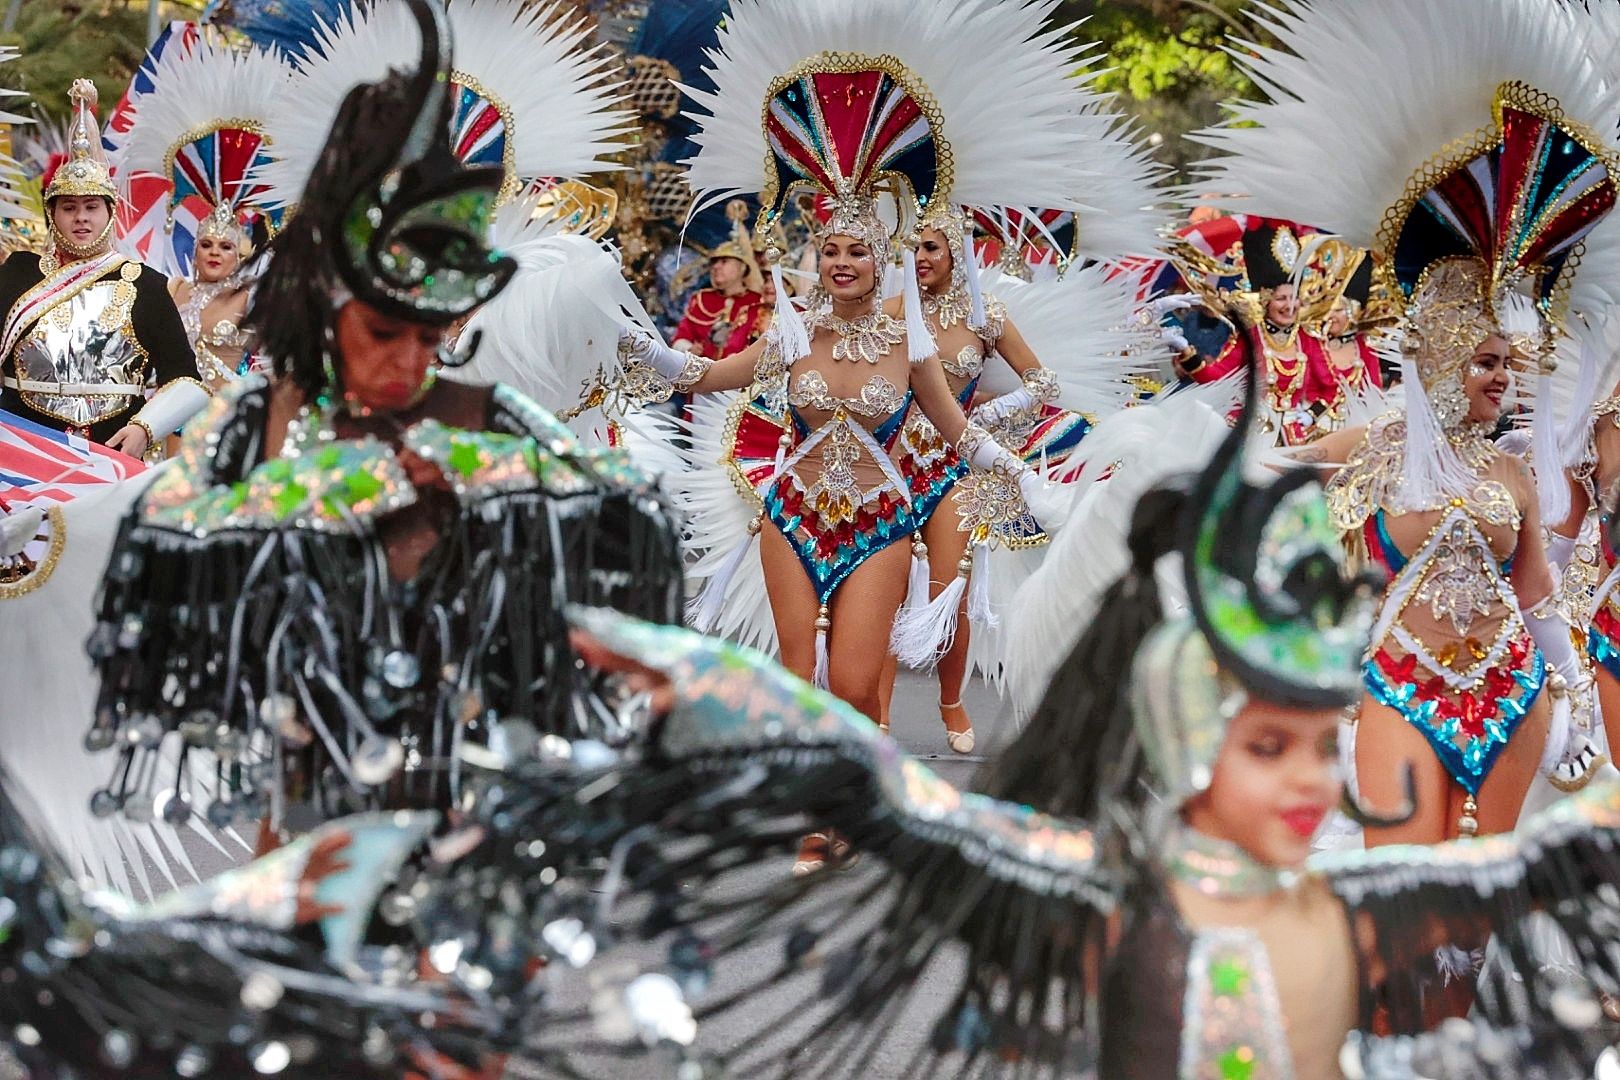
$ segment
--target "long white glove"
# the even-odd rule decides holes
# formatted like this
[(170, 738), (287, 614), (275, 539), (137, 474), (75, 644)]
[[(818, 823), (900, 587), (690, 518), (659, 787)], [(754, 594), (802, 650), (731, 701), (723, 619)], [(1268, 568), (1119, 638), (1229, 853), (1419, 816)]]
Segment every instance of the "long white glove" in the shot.
[(1030, 409), (1035, 406), (1056, 401), (1060, 395), (1061, 388), (1054, 371), (1037, 366), (1022, 373), (1019, 388), (986, 401), (974, 409), (971, 417), (972, 421), (992, 430), (997, 423), (1016, 412)]
[(160, 440), (178, 430), (209, 402), (210, 394), (199, 381), (188, 378), (178, 378), (161, 386), (132, 419), (148, 429), (155, 440)]
[(621, 355), (627, 359), (648, 365), (672, 382), (679, 380), (685, 370), (692, 362), (694, 354), (673, 348), (652, 334), (636, 329), (621, 329), (619, 340)]
[[(1602, 724), (1601, 708), (1596, 693), (1595, 681), (1574, 647), (1569, 624), (1549, 598), (1527, 611), (1521, 610), (1521, 617), (1551, 671), (1548, 680), (1554, 708), (1553, 724), (1542, 759), (1543, 769), (1555, 782), (1576, 783), (1585, 773), (1596, 755), (1592, 738)], [(1561, 706), (1567, 706), (1567, 722), (1560, 723)]]
[(1197, 306), (1202, 301), (1195, 293), (1164, 295), (1138, 308), (1138, 317), (1142, 323), (1155, 329), (1164, 343), (1177, 355), (1191, 347), (1183, 333), (1176, 326), (1166, 326), (1162, 324), (1163, 317), (1172, 312)]

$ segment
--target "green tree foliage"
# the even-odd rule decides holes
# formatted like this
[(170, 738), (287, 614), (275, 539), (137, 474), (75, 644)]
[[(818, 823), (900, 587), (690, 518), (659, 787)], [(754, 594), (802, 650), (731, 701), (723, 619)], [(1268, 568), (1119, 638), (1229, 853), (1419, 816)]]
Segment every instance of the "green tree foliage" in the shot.
[[(65, 119), (69, 112), (67, 89), (75, 77), (92, 77), (101, 96), (103, 114), (121, 97), (146, 49), (147, 5), (108, 0), (21, 0), (9, 32), (0, 34), (0, 43), (19, 46), (22, 56), (0, 69), (0, 85), (27, 91), (42, 115), (54, 120)], [(16, 0), (0, 0), (0, 12), (10, 16)]]
[(1236, 41), (1252, 40), (1263, 33), (1244, 16), (1248, 0), (1069, 0), (1060, 11), (1062, 18), (1088, 18), (1080, 32), (1106, 49), (1105, 71), (1096, 82), (1099, 89), (1119, 94), (1124, 109), (1136, 118), (1151, 137), (1158, 157), (1185, 178), (1188, 166), (1209, 154), (1206, 148), (1185, 138), (1188, 133), (1218, 122), (1224, 117), (1223, 104), (1256, 94), (1253, 84), (1240, 73), (1226, 49)]

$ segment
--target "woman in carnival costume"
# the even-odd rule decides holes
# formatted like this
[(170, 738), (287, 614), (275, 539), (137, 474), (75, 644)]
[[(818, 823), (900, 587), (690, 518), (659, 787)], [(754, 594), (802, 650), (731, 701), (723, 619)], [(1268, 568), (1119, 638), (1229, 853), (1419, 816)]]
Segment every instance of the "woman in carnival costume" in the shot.
[[(1100, 417), (1131, 402), (1138, 392), (1128, 379), (1149, 369), (1145, 351), (1159, 349), (1133, 325), (1131, 281), (1110, 271), (1124, 258), (1153, 256), (1166, 220), (1151, 208), (1157, 199), (1155, 170), (1109, 105), (1066, 71), (1052, 70), (1050, 78), (1019, 97), (1030, 135), (1021, 157), (1004, 152), (998, 162), (1012, 178), (1045, 151), (1039, 133), (1054, 126), (1043, 119), (1048, 111), (1062, 118), (1079, 94), (1089, 147), (1068, 147), (1067, 153), (1083, 153), (1089, 177), (1057, 210), (1069, 214), (1085, 243), (1074, 253), (1101, 262), (1074, 270), (1068, 281), (1009, 287), (1017, 301), (986, 295), (973, 242), (973, 220), (997, 208), (934, 207), (921, 224), (916, 262), (923, 312), (952, 392), (965, 412), (1032, 468), (1053, 470)], [(962, 528), (961, 502), (952, 488), (967, 469), (923, 416), (911, 416), (900, 437), (906, 471), (922, 501), (923, 527), (912, 535), (915, 583), (892, 635), (898, 663), (938, 667), (940, 712), (951, 751), (970, 754), (976, 739), (960, 695), (973, 660), (992, 675), (998, 671), (996, 592), (1005, 599), (1028, 572), (1023, 564), (1048, 538), (1032, 519), (992, 532)], [(1036, 352), (1008, 307), (1016, 301), (1044, 323), (1046, 349)], [(1047, 9), (1034, 5), (1004, 14), (1009, 39), (1028, 36), (1017, 20), (1043, 20)], [(886, 669), (880, 726), (886, 727), (897, 662)], [(992, 637), (971, 657), (967, 619)], [(1009, 179), (1004, 203), (1018, 204), (1018, 185)], [(894, 317), (903, 314), (901, 299), (893, 297), (886, 306)]]
[[(678, 618), (681, 592), (676, 534), (654, 490), (616, 452), (585, 449), (558, 421), (512, 389), (439, 381), (437, 370), (458, 360), (444, 345), (448, 328), (502, 289), (515, 267), (484, 240), (498, 193), (511, 178), (495, 166), (465, 166), (447, 143), (456, 98), (447, 17), (427, 0), (411, 0), (423, 50), (416, 70), (350, 91), (267, 266), (249, 320), (275, 365), (275, 382), (249, 376), (222, 395), (184, 443), (181, 459), (138, 499), (112, 557), (89, 650), (101, 674), (101, 698), (87, 744), (117, 750), (113, 777), (92, 803), (97, 814), (151, 805), (165, 821), (186, 821), (197, 802), (187, 758), (196, 750), (211, 754), (214, 788), (208, 819), (265, 818), (271, 834), (287, 826), (289, 807), (306, 802), (323, 819), (357, 806), (446, 804), (462, 791), (461, 747), (472, 743), (521, 757), (542, 734), (619, 736), (618, 722), (575, 677), (558, 608), (568, 597), (591, 597), (663, 620)], [(165, 741), (179, 744), (177, 767), (160, 766)]]
[[(190, 276), (171, 278), (170, 289), (197, 357), (198, 373), (213, 392), (250, 370), (255, 345), (244, 324), (252, 289), (253, 222), (263, 222), (268, 232), (279, 226), (281, 212), (267, 213), (261, 205), (269, 189), (254, 174), (270, 161), (265, 135), (272, 117), (298, 106), (282, 98), (293, 69), (277, 54), (258, 49), (242, 50), (205, 37), (190, 46), (164, 50), (151, 73), (153, 88), (141, 98), (118, 161), (122, 177), (146, 172), (163, 177), (169, 185), (170, 223), (176, 265), (190, 265)], [(193, 235), (173, 233), (173, 210), (188, 202), (209, 207)]]
[(1326, 313), (1306, 325), (1305, 332), (1318, 340), (1325, 360), (1311, 398), (1320, 405), (1315, 425), (1322, 436), (1346, 427), (1360, 402), (1376, 396), (1384, 387), (1382, 362), (1376, 344), (1388, 323), (1396, 317), (1400, 306), (1391, 302), (1382, 286), (1375, 290), (1375, 259), (1370, 252), (1354, 249), (1337, 241), (1328, 241), (1318, 252), (1315, 262), (1331, 261), (1340, 265), (1323, 268), (1319, 265), (1307, 270), (1307, 292), (1328, 292)]
[(0, 269), (0, 306), (6, 313), (0, 332), (0, 408), (52, 427), (85, 437), (137, 458), (161, 449), (161, 442), (207, 402), (207, 391), (197, 379), (192, 352), (161, 273), (113, 250), (117, 188), (112, 180), (93, 113), (97, 98), (93, 84), (81, 78), (69, 92), (75, 110), (69, 154), (43, 188), (49, 240), (46, 253), (16, 252)]
[(1236, 215), (1202, 227), (1209, 236), (1226, 236), (1228, 222), (1242, 230), (1229, 251), (1213, 257), (1186, 237), (1172, 246), (1171, 264), (1194, 295), (1240, 333), (1230, 334), (1223, 352), (1211, 358), (1186, 349), (1178, 362), (1181, 373), (1195, 383), (1212, 384), (1243, 368), (1247, 349), (1257, 350), (1263, 358), (1264, 427), (1277, 445), (1292, 446), (1314, 441), (1329, 430), (1319, 422), (1326, 410), (1325, 392), (1335, 386), (1323, 341), (1306, 331), (1308, 294), (1307, 283), (1317, 284), (1322, 278), (1310, 270), (1324, 239), (1309, 230), (1284, 222), (1248, 215)]
[[(1255, 411), (1253, 389), (1237, 432), (1208, 410), (1136, 432), (1148, 454), (1119, 466), (1137, 487), (1101, 491), (1124, 520), (1094, 514), (1064, 533), (1033, 587), (1069, 582), (1092, 553), (1124, 572), (1081, 604), (1090, 616), (1027, 729), (990, 771), (984, 795), (958, 793), (874, 731), (864, 717), (744, 648), (599, 612), (575, 612), (580, 652), (668, 710), (648, 741), (602, 771), (522, 770), (505, 782), (508, 815), (528, 807), (528, 827), (566, 840), (547, 851), (564, 882), (554, 902), (575, 888), (567, 868), (613, 851), (616, 871), (600, 902), (602, 923), (670, 947), (637, 952), (614, 968), (628, 998), (658, 997), (660, 1008), (630, 1029), (703, 1076), (850, 1075), (898, 1053), (908, 1074), (1152, 1077), (1582, 1076), (1607, 1043), (1596, 993), (1617, 984), (1605, 941), (1620, 785), (1595, 784), (1510, 836), (1454, 841), (1423, 852), (1392, 848), (1311, 857), (1311, 835), (1342, 794), (1335, 743), (1340, 711), (1360, 694), (1360, 658), (1377, 609), (1373, 582), (1352, 576), (1314, 475), (1299, 469), (1261, 489), (1244, 482), (1242, 445)], [(1507, 961), (1472, 1021), (1425, 1035), (1415, 962), (1442, 943), (1493, 932)], [(761, 882), (738, 870), (791, 843), (795, 814), (832, 823), (879, 866), (854, 875), (819, 874), (815, 887)], [(1554, 985), (1525, 957), (1533, 910), (1554, 911), (1590, 984)], [(1174, 434), (1220, 447), (1198, 477), (1164, 486), (1155, 470)], [(930, 1024), (922, 1043), (896, 1036), (901, 1014)], [(1099, 425), (1144, 425), (1158, 406), (1128, 412)], [(653, 914), (640, 922), (618, 918), (619, 906)], [(766, 999), (772, 1011), (737, 1037)], [(705, 1034), (714, 1025), (727, 1030), (726, 1049)]]
[[(920, 215), (954, 200), (1064, 202), (1084, 186), (1083, 153), (1091, 132), (1080, 122), (1059, 130), (1039, 160), (1029, 161), (1026, 134), (1012, 129), (995, 103), (1030, 97), (1043, 104), (1060, 90), (1067, 105), (1082, 99), (1060, 74), (1076, 60), (1076, 50), (1048, 43), (1039, 26), (1046, 5), (884, 3), (795, 5), (748, 2), (732, 10), (713, 58), (714, 91), (695, 96), (704, 109), (689, 181), (711, 199), (760, 190), (759, 160), (767, 160), (759, 231), (765, 236), (799, 188), (825, 196), (829, 219), (816, 227), (820, 286), (801, 314), (778, 279), (774, 324), (761, 343), (714, 365), (638, 337), (626, 343), (649, 385), (645, 397), (744, 390), (727, 408), (722, 440), (700, 439), (692, 453), (699, 470), (682, 481), (695, 541), (707, 548), (693, 570), (704, 587), (691, 615), (697, 626), (776, 645), (788, 668), (829, 687), (875, 721), (882, 713), (880, 681), (890, 629), (908, 587), (908, 540), (944, 492), (909, 475), (897, 440), (915, 403), (976, 474), (960, 482), (977, 493), (970, 523), (1008, 524), (1026, 514), (1026, 499), (1041, 491), (1040, 477), (965, 418), (950, 390), (918, 294), (911, 241)], [(882, 310), (879, 279), (897, 240), (904, 245), (905, 319)], [(1016, 80), (993, 99), (979, 92), (979, 72)], [(1015, 176), (1003, 172), (1003, 158), (1015, 156), (1029, 165)], [(700, 433), (708, 427), (701, 399), (694, 407)], [(819, 848), (807, 847), (807, 864), (820, 862)]]
[[(1514, 364), (1549, 360), (1561, 301), (1572, 285), (1614, 287), (1605, 222), (1616, 196), (1609, 142), (1595, 133), (1614, 131), (1620, 95), (1598, 77), (1581, 20), (1516, 0), (1485, 4), (1328, 3), (1290, 8), (1265, 19), (1283, 45), (1246, 61), (1258, 83), (1273, 88), (1274, 104), (1244, 104), (1237, 114), (1255, 125), (1215, 131), (1207, 139), (1229, 153), (1213, 165), (1210, 190), (1246, 192), (1265, 211), (1315, 223), (1373, 251), (1392, 275), (1405, 303), (1398, 344), (1405, 408), (1329, 437), (1303, 454), (1334, 469), (1328, 497), (1338, 526), (1360, 536), (1391, 579), (1364, 666), (1366, 689), (1356, 726), (1356, 776), (1362, 795), (1376, 805), (1396, 801), (1405, 761), (1418, 762), (1419, 813), (1397, 828), (1372, 830), (1368, 843), (1425, 842), (1512, 829), (1534, 777), (1559, 765), (1593, 722), (1592, 686), (1558, 605), (1543, 542), (1536, 490), (1526, 466), (1490, 443)], [(1299, 156), (1364, 162), (1358, 176), (1300, 183)], [(1401, 131), (1389, 127), (1396, 116), (1411, 118)], [(1321, 116), (1354, 116), (1327, 126)]]

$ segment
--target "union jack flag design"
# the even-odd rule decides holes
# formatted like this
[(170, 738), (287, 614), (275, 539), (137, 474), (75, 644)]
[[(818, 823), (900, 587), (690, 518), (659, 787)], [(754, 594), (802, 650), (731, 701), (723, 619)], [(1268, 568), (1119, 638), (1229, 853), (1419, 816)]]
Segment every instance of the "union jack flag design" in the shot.
[(48, 427), (0, 409), (0, 513), (28, 504), (47, 505), (63, 503), (102, 485), (123, 480), (145, 471), (146, 464), (80, 436)]
[[(119, 247), (125, 254), (144, 262), (171, 276), (188, 276), (197, 229), (210, 208), (201, 198), (190, 198), (174, 208), (172, 234), (169, 225), (169, 182), (163, 177), (144, 173), (118, 179), (125, 189), (125, 201), (120, 205), (118, 227)], [(142, 97), (153, 89), (153, 67), (167, 48), (190, 49), (199, 38), (200, 29), (194, 22), (174, 21), (165, 28), (151, 47), (122, 98), (103, 126), (102, 142), (112, 160), (117, 162)]]

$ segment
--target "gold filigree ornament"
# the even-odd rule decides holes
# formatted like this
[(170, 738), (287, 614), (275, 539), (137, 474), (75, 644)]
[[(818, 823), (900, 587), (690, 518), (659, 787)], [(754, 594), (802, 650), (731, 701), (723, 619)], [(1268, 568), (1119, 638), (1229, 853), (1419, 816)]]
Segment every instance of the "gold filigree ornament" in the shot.
[(984, 470), (975, 469), (956, 483), (954, 491), (959, 519), (958, 530), (969, 533), (971, 543), (986, 542), (996, 537), (1001, 529), (1012, 525), (1026, 515), (1027, 509), (1019, 483), (1019, 477), (999, 459), (992, 467)]
[(11, 554), (0, 554), (0, 600), (16, 599), (37, 590), (48, 581), (59, 562), (65, 544), (66, 530), (64, 517), (59, 507), (51, 506), (46, 511), (32, 537), (22, 540), (19, 550)]

